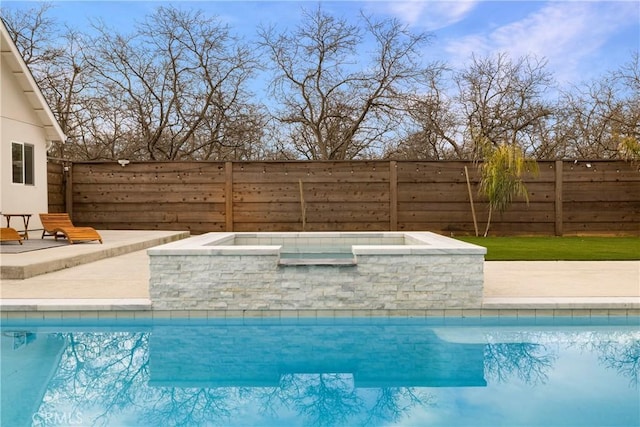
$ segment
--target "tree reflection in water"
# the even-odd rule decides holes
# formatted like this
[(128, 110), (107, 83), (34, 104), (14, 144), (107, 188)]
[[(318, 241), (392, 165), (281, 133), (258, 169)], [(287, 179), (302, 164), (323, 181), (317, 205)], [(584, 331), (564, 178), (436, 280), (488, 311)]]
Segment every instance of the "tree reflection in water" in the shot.
[(384, 421), (397, 421), (411, 406), (431, 404), (432, 396), (409, 387), (379, 388), (374, 399), (364, 399), (355, 388), (351, 374), (283, 374), (278, 387), (220, 387), (204, 388), (148, 387), (149, 374), (148, 333), (67, 333), (57, 335), (66, 340), (67, 346), (62, 355), (57, 372), (51, 381), (39, 411), (43, 413), (56, 413), (63, 407), (71, 407), (87, 416), (87, 408), (91, 409), (91, 425), (100, 426), (113, 425), (114, 418), (136, 416), (134, 423), (148, 425), (182, 425), (186, 426), (227, 424), (233, 415), (241, 411), (240, 406), (247, 400), (259, 402), (260, 413), (275, 417), (275, 409), (279, 406), (291, 409), (306, 419), (305, 425), (353, 425), (355, 420), (360, 419), (357, 424), (366, 425), (377, 424)]
[(73, 333), (59, 334), (68, 344), (62, 356), (55, 376), (51, 381), (39, 412), (48, 413), (56, 413), (58, 405), (71, 403), (76, 411), (84, 411), (88, 404), (99, 411), (94, 416), (93, 425), (109, 425), (109, 418), (113, 414), (135, 405), (141, 395), (148, 376), (148, 333), (123, 333), (114, 332), (110, 333)]
[(553, 363), (558, 356), (551, 353), (546, 345), (524, 342), (522, 343), (490, 343), (485, 346), (484, 358), (485, 364), (485, 375), (489, 379), (501, 382), (507, 381), (510, 377), (514, 376), (526, 383), (531, 385), (544, 384), (548, 378), (548, 372), (552, 369)]
[(640, 333), (632, 334), (616, 332), (611, 332), (606, 340), (598, 340), (593, 338), (589, 340), (583, 340), (581, 347), (584, 351), (593, 352), (598, 354), (598, 358), (602, 365), (610, 369), (614, 369), (621, 375), (628, 378), (631, 386), (637, 388), (640, 384)]
[[(353, 373), (282, 373), (277, 387), (207, 387), (149, 386), (149, 332), (57, 333), (67, 343), (55, 374), (50, 381), (39, 411), (50, 414), (67, 407), (83, 412), (84, 422), (93, 425), (183, 425), (228, 424), (251, 407), (257, 412), (250, 416), (277, 419), (282, 408), (308, 425), (375, 425), (399, 422), (413, 407), (429, 408), (437, 403), (427, 387), (384, 387), (356, 388)], [(514, 377), (530, 385), (545, 384), (562, 348), (575, 348), (596, 354), (601, 364), (630, 379), (631, 385), (637, 389), (640, 373), (640, 337), (637, 331), (603, 335), (599, 334), (541, 333), (525, 335), (502, 343), (500, 334), (486, 336), (488, 342), (483, 347), (485, 378), (490, 382), (504, 382)]]
[(145, 402), (145, 406), (140, 411), (142, 419), (146, 425), (162, 426), (160, 425), (191, 426), (204, 425), (210, 423), (217, 424), (224, 424), (231, 416), (233, 409), (233, 401), (237, 399), (232, 390), (221, 388), (210, 389), (202, 388), (179, 388), (157, 388), (151, 401)]
[[(513, 342), (500, 342), (502, 338), (499, 334), (488, 336), (488, 343), (485, 348), (485, 374), (488, 378), (496, 381), (503, 382), (514, 376), (530, 385), (543, 384), (548, 380), (548, 373), (551, 371), (561, 349), (567, 349), (576, 348), (584, 352), (596, 354), (601, 365), (608, 369), (612, 369), (622, 376), (630, 378), (630, 387), (638, 388), (640, 381), (640, 332), (616, 332), (610, 331), (605, 334), (593, 332), (576, 332), (532, 333), (522, 334)], [(512, 335), (509, 341), (514, 341)]]
[(385, 422), (397, 422), (410, 409), (417, 406), (427, 407), (433, 405), (434, 395), (412, 387), (387, 387), (369, 390), (372, 395), (366, 396), (355, 388), (352, 375), (346, 374), (324, 373), (326, 374), (287, 374), (282, 376), (279, 387), (259, 391), (257, 397), (261, 404), (261, 412), (275, 416), (276, 408), (281, 406), (294, 409), (298, 414), (305, 415), (306, 424), (317, 426), (356, 425), (378, 425)]
[(629, 378), (631, 384), (636, 388), (638, 387), (640, 378), (640, 339), (629, 342), (625, 345), (621, 345), (612, 343), (602, 343), (599, 349), (600, 357), (600, 361), (607, 367), (615, 369), (621, 375)]

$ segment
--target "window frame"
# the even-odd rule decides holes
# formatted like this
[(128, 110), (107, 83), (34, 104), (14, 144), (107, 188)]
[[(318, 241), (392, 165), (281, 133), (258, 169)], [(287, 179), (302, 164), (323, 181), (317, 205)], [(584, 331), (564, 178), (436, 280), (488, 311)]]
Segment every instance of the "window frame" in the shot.
[(29, 186), (35, 186), (35, 145), (31, 144), (13, 141), (11, 143), (11, 154), (12, 182), (13, 184)]

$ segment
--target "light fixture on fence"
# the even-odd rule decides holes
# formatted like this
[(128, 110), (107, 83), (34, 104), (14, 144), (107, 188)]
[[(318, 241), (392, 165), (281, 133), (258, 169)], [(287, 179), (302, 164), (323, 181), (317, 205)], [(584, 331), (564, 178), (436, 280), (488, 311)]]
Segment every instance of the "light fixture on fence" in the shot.
[(127, 159), (119, 159), (117, 162), (123, 167), (124, 167), (130, 163), (131, 162)]

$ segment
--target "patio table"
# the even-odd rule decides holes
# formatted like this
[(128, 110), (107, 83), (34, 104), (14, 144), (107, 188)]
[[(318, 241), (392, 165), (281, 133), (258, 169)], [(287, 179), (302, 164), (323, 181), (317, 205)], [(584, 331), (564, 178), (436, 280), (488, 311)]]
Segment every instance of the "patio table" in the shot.
[(24, 226), (24, 231), (20, 234), (26, 239), (28, 239), (28, 225), (32, 214), (18, 213), (12, 213), (10, 214), (5, 213), (1, 214), (6, 218), (6, 221), (7, 227), (11, 227), (10, 225), (10, 221), (12, 217), (22, 217), (23, 222)]

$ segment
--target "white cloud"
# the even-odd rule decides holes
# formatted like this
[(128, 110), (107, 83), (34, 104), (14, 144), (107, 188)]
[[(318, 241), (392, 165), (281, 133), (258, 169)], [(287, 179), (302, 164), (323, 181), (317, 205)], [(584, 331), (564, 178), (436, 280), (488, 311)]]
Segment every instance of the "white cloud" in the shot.
[(638, 25), (638, 5), (634, 2), (552, 2), (521, 20), (493, 29), (490, 33), (469, 35), (450, 42), (445, 50), (451, 55), (453, 65), (467, 64), (471, 54), (484, 55), (505, 51), (515, 58), (526, 55), (534, 55), (548, 60), (550, 69), (559, 81), (569, 81), (579, 79), (582, 73), (580, 67), (625, 25)]
[(419, 26), (425, 30), (432, 31), (449, 26), (462, 20), (470, 13), (478, 2), (478, 0), (442, 1), (408, 0), (410, 1), (392, 1), (383, 3), (387, 12), (404, 22), (410, 25)]

